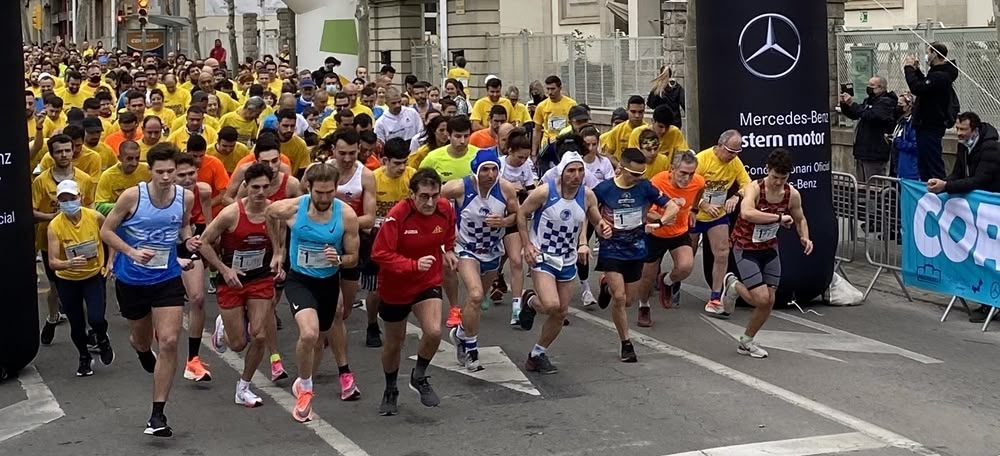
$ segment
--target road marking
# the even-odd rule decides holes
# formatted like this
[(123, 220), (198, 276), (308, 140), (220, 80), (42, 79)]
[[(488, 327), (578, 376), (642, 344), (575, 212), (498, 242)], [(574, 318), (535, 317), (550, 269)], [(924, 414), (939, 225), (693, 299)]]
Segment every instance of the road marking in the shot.
[[(755, 339), (758, 343), (766, 347), (787, 351), (834, 361), (846, 362), (838, 358), (815, 351), (818, 350), (896, 355), (925, 364), (937, 364), (943, 361), (875, 340), (807, 320), (796, 316), (775, 312), (772, 316), (824, 332), (822, 334), (793, 331), (760, 330)], [(736, 340), (745, 332), (745, 328), (729, 322), (701, 315), (701, 318), (724, 334)]]
[[(661, 353), (677, 357), (722, 376), (783, 400), (791, 404), (855, 430), (868, 436), (885, 442), (891, 446), (911, 451), (924, 456), (940, 456), (939, 454), (908, 438), (825, 405), (783, 388), (739, 371), (712, 360), (670, 345), (634, 330), (630, 330), (631, 340)], [(617, 334), (614, 323), (572, 307), (568, 311), (576, 317), (589, 322)]]
[(65, 415), (58, 402), (41, 377), (34, 365), (29, 365), (23, 369), (19, 375), (19, 383), (26, 393), (27, 399), (0, 409), (0, 442), (4, 441), (53, 421)]
[(673, 454), (667, 456), (806, 456), (819, 455), (884, 448), (888, 446), (885, 442), (874, 439), (859, 432), (842, 434), (812, 437), (729, 446)]
[[(312, 421), (303, 424), (342, 456), (370, 456), (368, 453), (314, 411)], [(296, 400), (292, 394), (281, 387), (275, 386), (269, 377), (256, 370), (252, 379), (253, 386), (258, 391), (269, 396), (290, 415), (295, 407)], [(215, 351), (211, 343), (213, 335), (207, 331), (204, 331), (201, 344), (221, 359), (239, 375), (242, 375), (244, 365), (243, 358), (231, 350), (221, 354)], [(263, 364), (266, 365), (269, 356), (265, 355)], [(293, 420), (289, 415), (286, 419)], [(188, 327), (185, 321), (184, 328)]]
[[(455, 348), (443, 337), (437, 353), (431, 362), (433, 366), (499, 385), (515, 391), (534, 396), (541, 396), (540, 392), (510, 358), (501, 347), (479, 347), (480, 364), (486, 369), (473, 373), (457, 364)], [(423, 334), (420, 328), (408, 321), (407, 326), (407, 334), (419, 337)], [(408, 358), (415, 361), (417, 355), (413, 355)]]

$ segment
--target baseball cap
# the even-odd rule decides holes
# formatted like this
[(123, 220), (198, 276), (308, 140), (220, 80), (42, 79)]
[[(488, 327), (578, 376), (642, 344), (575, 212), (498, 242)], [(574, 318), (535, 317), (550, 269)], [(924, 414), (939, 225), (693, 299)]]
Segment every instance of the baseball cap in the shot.
[(57, 185), (57, 197), (62, 194), (71, 194), (76, 196), (80, 196), (80, 192), (78, 184), (72, 179), (64, 180)]
[(97, 118), (91, 117), (85, 117), (82, 121), (81, 125), (85, 132), (89, 133), (98, 132), (103, 132), (103, 125), (101, 121)]
[(302, 88), (315, 88), (316, 86), (315, 82), (310, 78), (306, 79), (302, 79), (300, 82), (299, 87)]
[(486, 76), (484, 80), (484, 84), (487, 83), (493, 79), (499, 79), (499, 77), (495, 75), (491, 74), (487, 76)]
[(629, 119), (628, 112), (623, 108), (619, 107), (612, 112), (611, 118), (612, 122), (619, 120), (625, 121)]
[(570, 121), (576, 121), (585, 120), (590, 121), (591, 117), (589, 111), (584, 107), (578, 105), (573, 107), (569, 111), (568, 116)]

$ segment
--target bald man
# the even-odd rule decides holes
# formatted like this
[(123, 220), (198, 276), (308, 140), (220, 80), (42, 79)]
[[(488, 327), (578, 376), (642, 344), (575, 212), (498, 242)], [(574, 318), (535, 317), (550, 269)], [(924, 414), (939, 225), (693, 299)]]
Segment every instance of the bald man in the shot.
[[(278, 130), (278, 125), (277, 112), (283, 109), (290, 109), (294, 110), (297, 102), (294, 94), (288, 93), (284, 93), (279, 98), (275, 112), (266, 117), (261, 124), (261, 129), (269, 129)], [(297, 114), (295, 134), (302, 137), (309, 127), (309, 123), (301, 114)]]

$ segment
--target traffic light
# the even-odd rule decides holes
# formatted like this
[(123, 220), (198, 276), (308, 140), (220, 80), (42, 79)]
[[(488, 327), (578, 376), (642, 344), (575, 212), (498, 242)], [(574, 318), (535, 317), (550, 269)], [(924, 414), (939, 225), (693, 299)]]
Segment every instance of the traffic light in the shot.
[(139, 21), (141, 26), (145, 26), (148, 22), (148, 10), (149, 0), (137, 0), (138, 16)]
[(41, 5), (37, 5), (33, 8), (32, 15), (32, 25), (35, 30), (42, 30), (43, 26), (43, 13)]

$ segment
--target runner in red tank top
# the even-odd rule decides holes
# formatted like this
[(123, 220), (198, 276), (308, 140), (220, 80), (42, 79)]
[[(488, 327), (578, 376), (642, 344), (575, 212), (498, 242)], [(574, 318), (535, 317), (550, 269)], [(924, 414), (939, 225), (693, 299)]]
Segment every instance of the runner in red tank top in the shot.
[[(263, 400), (250, 390), (250, 381), (266, 352), (268, 336), (276, 336), (276, 328), (271, 306), (274, 295), (274, 278), (270, 269), (272, 246), (267, 234), (264, 213), (270, 202), (266, 196), (274, 176), (272, 169), (265, 164), (255, 163), (245, 171), (245, 186), (248, 196), (224, 208), (208, 227), (202, 237), (205, 242), (200, 251), (207, 262), (218, 270), (223, 281), (217, 284), (217, 295), (220, 312), (213, 332), (212, 345), (220, 354), (230, 348), (237, 352), (247, 348), (242, 375), (237, 385), (234, 399), (236, 404), (252, 407), (260, 406)], [(221, 239), (221, 256), (212, 246)]]
[(725, 275), (722, 301), (727, 312), (732, 313), (737, 297), (741, 297), (755, 308), (744, 334), (740, 337), (737, 352), (755, 358), (766, 358), (769, 354), (754, 341), (754, 337), (768, 319), (774, 304), (776, 289), (780, 281), (781, 267), (778, 249), (778, 232), (781, 227), (789, 228), (795, 226), (805, 255), (811, 254), (813, 247), (799, 192), (788, 184), (787, 180), (793, 166), (788, 150), (778, 148), (769, 155), (766, 164), (768, 174), (766, 178), (751, 182), (744, 187), (739, 217), (731, 234), (732, 251), (736, 261), (739, 279), (731, 272)]

